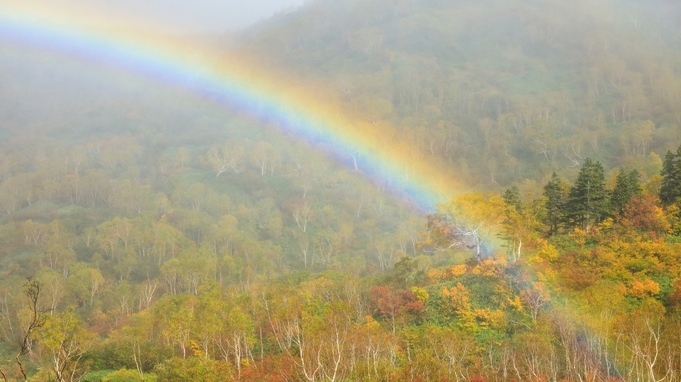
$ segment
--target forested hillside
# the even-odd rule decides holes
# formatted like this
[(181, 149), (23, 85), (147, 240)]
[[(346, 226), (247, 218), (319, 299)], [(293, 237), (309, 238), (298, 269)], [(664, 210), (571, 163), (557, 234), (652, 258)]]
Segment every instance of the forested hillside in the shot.
[(409, 1), (368, 0), (364, 1), (321, 1), (249, 31), (241, 48), (274, 68), (306, 78), (332, 90), (336, 97), (331, 102), (342, 103), (347, 111), (367, 120), (390, 123), (427, 155), (448, 160), (469, 184), (484, 187), (506, 186), (526, 179), (546, 181), (556, 169), (571, 177), (587, 156), (599, 159), (609, 168), (618, 167), (636, 168), (650, 176), (656, 171), (642, 171), (658, 162), (657, 157), (681, 144), (681, 115), (677, 109), (681, 99), (679, 5), (671, 1), (532, 1), (528, 0), (444, 1), (435, 0)]
[(530, 0), (439, 1), (360, 0), (314, 2), (251, 27), (236, 37), (212, 36), (195, 43), (219, 48), (225, 57), (242, 57), (333, 105), (349, 119), (391, 134), (383, 144), (411, 142), (422, 156), (464, 185), (425, 216), (375, 174), (368, 174), (334, 151), (333, 143), (293, 135), (274, 120), (224, 104), (188, 89), (150, 79), (112, 64), (0, 40), (0, 379), (43, 381), (584, 381), (681, 381), (681, 163), (681, 7), (673, 2)]

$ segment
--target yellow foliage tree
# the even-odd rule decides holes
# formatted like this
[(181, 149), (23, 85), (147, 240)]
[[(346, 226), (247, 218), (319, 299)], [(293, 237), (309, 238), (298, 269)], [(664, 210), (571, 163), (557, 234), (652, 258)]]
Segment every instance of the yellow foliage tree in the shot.
[(629, 294), (634, 297), (641, 299), (643, 298), (657, 295), (660, 291), (660, 287), (658, 283), (650, 279), (647, 278), (643, 280), (637, 280), (633, 281), (629, 290)]
[(504, 220), (505, 201), (499, 194), (475, 192), (458, 196), (447, 203), (438, 205), (439, 214), (430, 216), (428, 226), (430, 233), (438, 239), (436, 244), (449, 247), (456, 246), (465, 246), (469, 248), (475, 248), (477, 262), (482, 261), (482, 244), (491, 236)]

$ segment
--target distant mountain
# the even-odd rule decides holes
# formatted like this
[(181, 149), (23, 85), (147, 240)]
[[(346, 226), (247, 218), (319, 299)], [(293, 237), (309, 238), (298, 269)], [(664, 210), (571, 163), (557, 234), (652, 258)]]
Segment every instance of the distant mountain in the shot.
[(546, 181), (554, 169), (572, 178), (587, 155), (601, 160), (608, 167), (638, 168), (647, 178), (659, 172), (659, 156), (681, 144), (681, 55), (681, 7), (672, 1), (606, 1), (526, 0), (444, 1), (368, 0), (364, 1), (317, 1), (252, 28), (242, 35), (237, 49), (312, 86), (323, 86), (348, 113), (365, 119), (389, 122), (426, 155), (450, 161), (467, 183), (485, 188), (519, 183), (526, 179)]

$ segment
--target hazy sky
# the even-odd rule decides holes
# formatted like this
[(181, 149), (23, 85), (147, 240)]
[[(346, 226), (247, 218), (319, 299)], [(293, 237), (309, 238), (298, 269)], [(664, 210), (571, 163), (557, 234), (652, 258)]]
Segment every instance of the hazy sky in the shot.
[(112, 20), (120, 20), (120, 16), (124, 15), (136, 20), (147, 20), (152, 24), (166, 26), (170, 29), (180, 32), (217, 32), (242, 28), (281, 11), (291, 9), (302, 4), (305, 0), (50, 0), (52, 6), (63, 3), (73, 9), (84, 8), (97, 8), (116, 15)]

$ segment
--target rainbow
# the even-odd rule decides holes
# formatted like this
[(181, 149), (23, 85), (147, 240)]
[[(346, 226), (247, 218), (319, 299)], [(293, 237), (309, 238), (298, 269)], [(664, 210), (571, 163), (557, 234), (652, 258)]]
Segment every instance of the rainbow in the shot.
[(287, 82), (265, 70), (260, 70), (251, 62), (195, 50), (178, 40), (137, 34), (115, 28), (103, 29), (96, 27), (97, 16), (87, 15), (91, 25), (72, 18), (67, 12), (51, 9), (11, 6), (0, 1), (0, 42), (41, 49), (93, 63), (119, 67), (127, 71), (173, 86), (183, 88), (232, 108), (261, 118), (268, 121), (275, 120), (285, 130), (297, 137), (315, 143), (325, 143), (337, 155), (352, 153), (360, 158), (358, 166), (364, 174), (386, 185), (397, 194), (402, 196), (422, 211), (433, 211), (438, 204), (465, 190), (449, 165), (423, 155), (409, 142), (397, 137), (396, 130), (384, 124), (376, 124), (350, 117), (331, 102), (319, 101), (330, 98), (296, 86), (294, 81)]
[[(443, 202), (462, 190), (449, 166), (421, 154), (412, 143), (400, 138), (394, 128), (382, 123), (371, 123), (360, 118), (351, 118), (331, 102), (319, 101), (330, 98), (286, 81), (266, 70), (258, 71), (252, 62), (198, 50), (177, 39), (155, 37), (113, 28), (103, 29), (92, 26), (98, 20), (91, 16), (77, 20), (65, 13), (45, 9), (4, 5), (0, 1), (0, 42), (43, 50), (92, 63), (116, 67), (169, 85), (187, 89), (199, 96), (206, 97), (232, 108), (268, 121), (276, 121), (282, 129), (294, 136), (315, 143), (323, 143), (336, 156), (352, 156), (354, 165), (361, 171), (424, 211), (432, 211), (438, 202)], [(87, 25), (81, 20), (86, 18), (91, 25)]]

